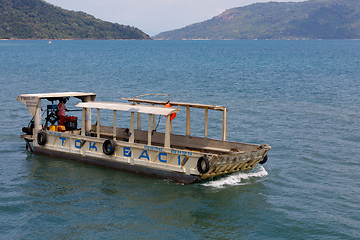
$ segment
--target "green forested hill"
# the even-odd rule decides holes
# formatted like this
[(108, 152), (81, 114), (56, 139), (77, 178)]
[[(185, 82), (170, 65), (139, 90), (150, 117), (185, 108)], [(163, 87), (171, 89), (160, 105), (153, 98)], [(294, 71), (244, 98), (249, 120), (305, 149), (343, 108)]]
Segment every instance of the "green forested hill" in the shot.
[(137, 28), (103, 21), (83, 12), (77, 12), (65, 10), (59, 7), (54, 6), (42, 0), (0, 0), (0, 39), (149, 39), (149, 36)]
[(360, 0), (311, 0), (303, 2), (278, 2), (258, 3), (242, 7), (230, 9), (211, 19), (203, 22), (190, 25), (181, 29), (160, 33), (153, 38), (158, 39), (360, 39)]

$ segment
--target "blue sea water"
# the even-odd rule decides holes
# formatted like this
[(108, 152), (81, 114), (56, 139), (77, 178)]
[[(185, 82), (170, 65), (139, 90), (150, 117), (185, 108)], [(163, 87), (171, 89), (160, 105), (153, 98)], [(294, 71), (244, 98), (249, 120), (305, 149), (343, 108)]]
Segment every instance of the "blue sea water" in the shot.
[[(360, 41), (245, 41), (51, 41), (0, 41), (0, 81), (1, 87), (0, 128), (0, 239), (360, 239), (360, 163), (358, 154), (360, 149)], [(16, 101), (18, 95), (28, 93), (57, 92), (61, 91), (96, 92), (98, 101), (122, 101), (121, 98), (148, 93), (170, 93), (172, 101), (181, 101), (228, 106), (228, 140), (261, 144), (266, 143), (272, 146), (267, 163), (247, 173), (235, 173), (225, 177), (191, 185), (184, 185), (59, 159), (33, 154), (25, 150), (25, 142), (19, 138), (22, 127), (28, 124), (30, 115), (24, 104)], [(220, 139), (222, 114), (209, 113), (209, 137)], [(192, 111), (192, 135), (202, 136), (204, 132), (202, 111)], [(184, 109), (174, 121), (174, 133), (185, 133)]]

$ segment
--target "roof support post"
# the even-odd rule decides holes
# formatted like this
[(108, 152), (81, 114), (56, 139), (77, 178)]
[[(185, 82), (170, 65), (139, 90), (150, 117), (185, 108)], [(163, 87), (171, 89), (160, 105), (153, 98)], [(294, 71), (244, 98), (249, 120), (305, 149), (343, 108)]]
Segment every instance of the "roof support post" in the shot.
[[(137, 129), (141, 130), (141, 113), (137, 113)], [(136, 103), (139, 104), (141, 103)]]
[(150, 146), (151, 144), (152, 128), (152, 118), (153, 114), (149, 114), (149, 118), (148, 129), (148, 141), (147, 145)]
[(97, 127), (96, 125), (97, 138), (100, 138), (100, 110), (98, 107), (97, 112)]
[(205, 130), (204, 137), (207, 138), (208, 136), (208, 108), (205, 108), (205, 128), (204, 132)]
[(134, 112), (131, 112), (130, 123), (129, 139), (130, 144), (131, 143), (134, 143)]
[(190, 106), (187, 106), (186, 109), (186, 135), (190, 136), (191, 134), (191, 129), (190, 114)]
[(226, 107), (223, 111), (223, 127), (222, 140), (227, 140), (227, 111)]
[[(153, 116), (153, 130), (156, 130), (156, 117), (154, 113)], [(152, 106), (155, 106), (154, 102), (153, 104), (152, 102)]]
[(39, 102), (37, 106), (35, 111), (34, 122), (34, 127), (37, 131), (38, 130), (42, 129), (42, 123), (41, 118), (42, 120), (41, 106), (41, 102), (39, 99)]
[(164, 147), (166, 148), (170, 148), (170, 123), (171, 125), (170, 120), (170, 114), (166, 116), (166, 121), (165, 134), (165, 138)]
[(88, 132), (91, 130), (91, 109), (89, 108), (85, 108), (85, 131)]
[(118, 111), (114, 110), (113, 113), (113, 140), (116, 140), (116, 112)]
[(81, 136), (85, 136), (85, 130), (86, 132), (85, 128), (86, 124), (85, 126), (86, 119), (85, 121), (86, 112), (86, 108), (82, 108), (82, 119), (81, 132)]
[[(85, 131), (90, 132), (91, 128), (91, 108), (86, 108), (85, 111)], [(86, 102), (91, 101), (91, 96), (86, 96), (83, 101)]]

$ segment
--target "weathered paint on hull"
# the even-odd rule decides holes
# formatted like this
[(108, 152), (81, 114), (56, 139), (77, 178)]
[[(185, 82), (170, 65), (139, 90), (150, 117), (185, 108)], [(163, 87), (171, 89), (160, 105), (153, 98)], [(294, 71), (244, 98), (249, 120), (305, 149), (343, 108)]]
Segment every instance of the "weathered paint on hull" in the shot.
[(46, 155), (52, 157), (67, 159), (93, 165), (105, 167), (118, 170), (129, 172), (141, 175), (150, 177), (166, 179), (179, 183), (186, 184), (190, 184), (197, 180), (198, 180), (198, 176), (182, 174), (178, 173), (165, 171), (133, 165), (116, 162), (107, 161), (103, 159), (92, 158), (84, 156), (49, 150), (40, 147), (34, 147), (34, 153), (39, 154)]

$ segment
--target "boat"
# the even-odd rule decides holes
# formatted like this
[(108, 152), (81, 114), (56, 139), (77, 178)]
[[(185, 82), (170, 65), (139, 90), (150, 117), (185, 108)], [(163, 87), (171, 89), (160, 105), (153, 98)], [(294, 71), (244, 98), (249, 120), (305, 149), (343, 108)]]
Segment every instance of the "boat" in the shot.
[[(125, 102), (105, 102), (95, 101), (96, 94), (92, 93), (72, 92), (63, 92), (59, 93), (25, 94), (18, 96), (17, 100), (25, 104), (33, 118), (27, 126), (22, 129), (24, 133), (20, 137), (26, 141), (26, 148), (35, 153), (59, 158), (68, 159), (152, 177), (167, 179), (178, 183), (187, 184), (237, 172), (248, 171), (252, 169), (258, 164), (264, 164), (268, 159), (267, 155), (271, 147), (266, 144), (251, 144), (227, 141), (227, 108), (223, 106), (181, 102), (170, 102), (170, 95), (165, 94), (148, 94), (121, 99)], [(81, 111), (81, 117), (67, 116), (62, 126), (58, 124), (57, 106), (54, 102), (72, 98), (78, 101), (74, 107)], [(222, 135), (221, 139), (208, 138), (208, 119), (209, 111), (222, 111)], [(191, 136), (190, 108), (204, 109), (204, 137)], [(181, 109), (185, 109), (185, 135), (172, 133), (172, 124), (177, 121), (175, 114), (181, 114)], [(156, 117), (165, 118), (165, 131), (160, 132), (156, 122)], [(167, 100), (152, 100), (143, 98), (152, 95), (159, 95)], [(143, 121), (147, 123), (147, 127), (142, 129), (142, 115), (147, 115)], [(42, 110), (42, 104), (46, 100), (46, 117)], [(96, 119), (91, 120), (91, 112), (96, 110)], [(105, 120), (101, 118), (105, 112), (109, 115)], [(127, 115), (119, 120), (119, 113)], [(102, 123), (111, 122), (107, 125)]]

